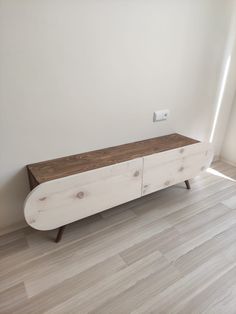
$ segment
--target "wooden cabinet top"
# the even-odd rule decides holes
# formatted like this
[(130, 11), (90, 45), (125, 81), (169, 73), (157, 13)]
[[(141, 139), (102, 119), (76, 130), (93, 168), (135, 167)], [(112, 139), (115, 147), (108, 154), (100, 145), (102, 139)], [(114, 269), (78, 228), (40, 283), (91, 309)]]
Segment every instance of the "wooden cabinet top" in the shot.
[(198, 141), (175, 133), (169, 135), (140, 141), (117, 146), (94, 151), (79, 154), (55, 159), (32, 164), (27, 166), (31, 187), (32, 188), (44, 182), (83, 172), (118, 163), (137, 158), (185, 146), (198, 143)]

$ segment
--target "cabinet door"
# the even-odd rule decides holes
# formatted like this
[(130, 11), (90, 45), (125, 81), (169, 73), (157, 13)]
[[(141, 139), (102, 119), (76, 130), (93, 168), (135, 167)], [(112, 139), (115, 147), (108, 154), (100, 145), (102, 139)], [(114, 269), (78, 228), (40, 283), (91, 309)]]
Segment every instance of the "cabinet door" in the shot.
[(142, 176), (142, 171), (143, 161), (141, 157), (137, 159), (90, 171), (43, 183), (38, 186), (30, 193), (25, 202), (24, 212), (27, 223), (36, 229), (43, 230), (50, 230), (94, 214), (126, 202), (137, 198), (141, 196)]
[(144, 157), (143, 182), (142, 195), (145, 195), (184, 181), (192, 178), (197, 175), (202, 171), (206, 170), (210, 164), (212, 160), (213, 156), (213, 152), (210, 144), (206, 143), (199, 143), (172, 150)]

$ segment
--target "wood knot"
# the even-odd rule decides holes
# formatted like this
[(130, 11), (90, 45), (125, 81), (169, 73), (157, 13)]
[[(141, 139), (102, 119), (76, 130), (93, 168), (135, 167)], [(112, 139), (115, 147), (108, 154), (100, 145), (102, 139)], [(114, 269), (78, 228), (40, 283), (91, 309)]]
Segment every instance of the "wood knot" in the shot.
[(182, 167), (184, 166), (180, 167), (178, 171), (181, 172), (185, 171), (184, 170), (184, 167)]
[(168, 186), (170, 185), (170, 181), (169, 180), (164, 183), (167, 187)]
[(179, 152), (182, 154), (183, 152), (184, 154), (184, 148), (181, 148)]
[(138, 170), (136, 172), (135, 170), (134, 177), (138, 177), (140, 173)]
[(37, 221), (33, 218), (29, 219), (29, 224), (33, 224)]
[(201, 169), (201, 171), (204, 171), (205, 170), (205, 166), (202, 166)]
[(41, 197), (43, 198), (39, 198), (39, 201), (44, 201), (48, 198), (46, 197)]
[(76, 196), (76, 197), (80, 199), (84, 198), (84, 192), (81, 191), (77, 193)]

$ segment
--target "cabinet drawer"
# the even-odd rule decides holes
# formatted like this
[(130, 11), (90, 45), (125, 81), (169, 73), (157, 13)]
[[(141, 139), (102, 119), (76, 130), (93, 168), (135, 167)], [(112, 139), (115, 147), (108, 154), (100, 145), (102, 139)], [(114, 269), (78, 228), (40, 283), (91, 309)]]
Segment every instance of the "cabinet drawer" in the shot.
[(205, 170), (210, 164), (212, 160), (213, 156), (213, 152), (211, 146), (207, 143), (199, 143), (191, 145), (185, 147), (172, 150), (161, 153), (148, 156), (144, 157), (143, 182), (142, 195), (145, 195), (184, 181), (189, 179), (199, 174), (200, 172)]
[(50, 230), (94, 214), (126, 202), (141, 196), (142, 176), (142, 171), (143, 161), (141, 157), (133, 160), (81, 173), (63, 178), (50, 181), (41, 184), (32, 191), (26, 199), (24, 211), (27, 223), (36, 229), (43, 230)]

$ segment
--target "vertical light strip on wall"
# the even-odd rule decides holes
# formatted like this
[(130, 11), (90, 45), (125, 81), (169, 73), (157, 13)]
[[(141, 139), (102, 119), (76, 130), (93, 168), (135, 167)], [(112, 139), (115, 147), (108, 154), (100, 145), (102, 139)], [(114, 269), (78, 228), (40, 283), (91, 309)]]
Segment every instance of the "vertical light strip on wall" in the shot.
[(231, 60), (231, 55), (230, 55), (227, 60), (225, 67), (223, 76), (221, 84), (220, 91), (217, 103), (216, 112), (214, 118), (214, 120), (210, 137), (210, 143), (212, 143), (214, 138), (216, 127), (218, 120), (221, 107), (225, 90), (227, 79), (228, 77)]

